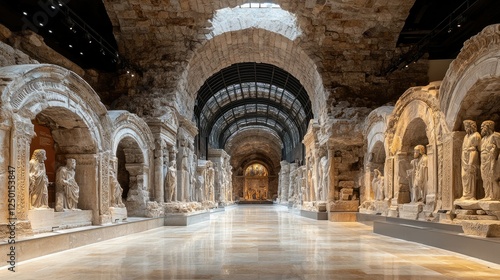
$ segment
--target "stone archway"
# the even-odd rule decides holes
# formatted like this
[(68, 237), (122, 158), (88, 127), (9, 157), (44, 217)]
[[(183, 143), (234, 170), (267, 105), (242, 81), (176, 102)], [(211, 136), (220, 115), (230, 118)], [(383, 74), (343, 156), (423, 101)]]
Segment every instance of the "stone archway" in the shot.
[(487, 119), (492, 119), (496, 121), (500, 121), (500, 81), (500, 39), (500, 24), (485, 27), (480, 33), (466, 41), (463, 48), (458, 56), (451, 64), (442, 83), (439, 96), (440, 107), (445, 116), (446, 123), (450, 131), (454, 131), (462, 129), (462, 121), (466, 119), (472, 119), (479, 123)]
[[(71, 156), (80, 162), (80, 169), (85, 166), (85, 181), (87, 190), (84, 195), (89, 194), (94, 198), (86, 200), (81, 207), (92, 210), (92, 224), (100, 224), (109, 222), (109, 187), (107, 177), (100, 176), (101, 169), (107, 169), (110, 145), (107, 133), (110, 129), (110, 120), (106, 116), (106, 109), (95, 92), (86, 82), (73, 72), (57, 66), (40, 64), (42, 65), (19, 65), (0, 68), (0, 75), (6, 82), (0, 86), (1, 98), (1, 112), (0, 119), (1, 127), (0, 138), (10, 140), (5, 146), (4, 157), (9, 159), (2, 164), (9, 164), (17, 170), (16, 183), (17, 203), (16, 214), (20, 224), (28, 220), (29, 200), (29, 174), (27, 170), (28, 166), (31, 140), (35, 133), (32, 121), (39, 117), (52, 123), (54, 129), (56, 123), (60, 127), (54, 135), (54, 140), (62, 145), (58, 148), (65, 157)], [(70, 142), (73, 138), (64, 139), (69, 131), (84, 135), (84, 146)], [(2, 212), (3, 220), (6, 212)], [(78, 171), (76, 176), (82, 176)]]
[(129, 216), (147, 216), (147, 205), (151, 197), (158, 196), (163, 197), (163, 188), (157, 189), (152, 175), (154, 171), (149, 168), (153, 165), (153, 157), (154, 141), (151, 131), (145, 122), (137, 116), (126, 111), (112, 111), (108, 112), (113, 125), (112, 140), (112, 150), (115, 157), (116, 165), (113, 166), (118, 181), (123, 190), (122, 194), (122, 198), (127, 210)]
[[(236, 63), (245, 62), (261, 62), (271, 64), (281, 68), (290, 73), (300, 81), (313, 101), (312, 106), (313, 114), (318, 115), (326, 99), (322, 79), (314, 62), (297, 44), (280, 34), (262, 29), (251, 28), (223, 33), (204, 43), (196, 52), (191, 59), (184, 72), (178, 86), (181, 92), (187, 91), (191, 98), (184, 104), (180, 105), (189, 113), (194, 106), (195, 95), (197, 91), (208, 78), (222, 69)], [(226, 46), (225, 48), (217, 47), (221, 45)]]

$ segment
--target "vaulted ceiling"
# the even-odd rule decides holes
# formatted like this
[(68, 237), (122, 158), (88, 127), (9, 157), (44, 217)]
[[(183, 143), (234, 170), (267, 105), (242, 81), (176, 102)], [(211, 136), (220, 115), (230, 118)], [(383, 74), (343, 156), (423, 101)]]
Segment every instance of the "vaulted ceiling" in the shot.
[[(39, 0), (0, 1), (0, 23), (17, 33), (29, 28), (43, 37), (46, 44), (85, 69), (94, 68), (100, 73), (117, 74), (117, 82), (100, 85), (98, 92), (109, 107), (119, 106), (137, 113), (144, 112), (139, 106), (161, 106), (172, 101), (184, 112), (191, 112), (200, 130), (200, 134), (211, 147), (225, 148), (242, 157), (255, 153), (270, 166), (279, 166), (279, 155), (290, 158), (304, 136), (309, 120), (337, 105), (372, 108), (395, 100), (410, 86), (425, 84), (427, 80), (427, 59), (454, 59), (464, 42), (487, 25), (500, 22), (500, 1), (488, 0), (457, 1), (453, 0), (408, 0), (398, 1), (376, 0), (306, 0), (248, 1), (240, 0), (218, 1), (196, 0), (175, 1), (163, 0)], [(164, 97), (160, 102), (141, 102), (145, 96)], [(257, 13), (248, 13), (260, 2), (270, 2)], [(125, 83), (119, 79), (128, 71), (137, 75)], [(401, 70), (407, 63), (420, 62), (408, 70)]]

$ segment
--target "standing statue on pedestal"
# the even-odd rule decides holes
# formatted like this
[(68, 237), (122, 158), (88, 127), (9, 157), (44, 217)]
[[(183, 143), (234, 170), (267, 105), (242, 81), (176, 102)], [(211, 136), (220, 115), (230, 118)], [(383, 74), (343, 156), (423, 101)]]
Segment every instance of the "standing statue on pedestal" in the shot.
[(214, 187), (215, 171), (213, 167), (213, 163), (209, 161), (207, 164), (206, 178), (207, 200), (211, 201), (215, 201), (214, 192)]
[(328, 186), (328, 182), (329, 174), (328, 175), (329, 169), (329, 161), (326, 155), (320, 158), (321, 176), (321, 180), (319, 190), (318, 197), (320, 201), (326, 200), (325, 194), (327, 190)]
[(477, 131), (477, 126), (475, 121), (470, 120), (466, 120), (463, 122), (466, 133), (464, 137), (462, 148), (462, 163), (461, 174), (462, 180), (463, 194), (460, 200), (476, 200), (476, 192), (477, 178), (479, 167), (479, 148), (481, 141), (481, 135)]
[(62, 191), (64, 195), (63, 206), (64, 209), (69, 209), (73, 210), (77, 209), (77, 207), (79, 196), (79, 186), (75, 180), (75, 176), (76, 160), (69, 157), (66, 161), (66, 165), (61, 167), (57, 170), (56, 177), (56, 189), (59, 193)]
[(483, 182), (483, 186), (485, 193), (485, 197), (481, 200), (496, 200), (499, 198), (498, 181), (499, 176), (498, 167), (498, 159), (500, 147), (500, 135), (494, 131), (495, 122), (488, 120), (481, 123), (481, 133), (482, 137), (480, 148), (481, 146), (481, 174)]
[(427, 187), (428, 175), (427, 160), (427, 156), (425, 153), (425, 147), (422, 145), (417, 145), (414, 149), (414, 159), (410, 163), (412, 169), (408, 170), (409, 175), (412, 186), (411, 192), (412, 192), (411, 202), (425, 202), (425, 196)]
[(111, 205), (113, 207), (117, 207), (121, 208), (125, 207), (125, 206), (122, 199), (123, 190), (117, 179), (117, 177), (114, 169), (111, 169), (110, 172), (110, 179), (109, 177), (110, 183), (110, 187), (113, 195)]
[(190, 166), (189, 162), (188, 151), (186, 147), (182, 147), (181, 149), (182, 153), (181, 166), (181, 178), (182, 194), (181, 201), (185, 202), (189, 202), (190, 200), (190, 191), (189, 184), (190, 186), (189, 170), (189, 166)]
[(33, 152), (30, 162), (29, 160), (29, 188), (30, 202), (31, 208), (48, 208), (48, 180), (47, 176), (44, 162), (46, 159), (46, 151), (42, 149), (38, 149)]
[(174, 199), (174, 195), (177, 184), (177, 171), (175, 166), (176, 164), (175, 160), (171, 160), (167, 172), (164, 182), (165, 182), (165, 196), (166, 202), (172, 202)]
[(381, 173), (378, 169), (374, 169), (374, 177), (372, 181), (372, 187), (375, 193), (375, 199), (376, 201), (380, 201), (384, 200), (384, 178)]

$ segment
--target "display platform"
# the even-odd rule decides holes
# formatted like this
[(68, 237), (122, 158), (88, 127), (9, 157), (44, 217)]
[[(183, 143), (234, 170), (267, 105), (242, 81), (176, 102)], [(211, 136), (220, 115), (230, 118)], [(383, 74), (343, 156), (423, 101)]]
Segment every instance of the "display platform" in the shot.
[(328, 213), (326, 212), (317, 212), (304, 210), (300, 210), (300, 214), (303, 218), (304, 217), (317, 220), (328, 220)]
[[(87, 226), (83, 227), (52, 231), (33, 235), (34, 236), (23, 237), (15, 240), (16, 251), (17, 257), (17, 261), (23, 261), (42, 256), (87, 245), (106, 240), (152, 229), (162, 227), (164, 223), (163, 218), (140, 218), (128, 217), (127, 222), (123, 222), (98, 226)], [(0, 243), (0, 251), (7, 252), (10, 245), (5, 240)]]
[(382, 219), (373, 221), (373, 232), (379, 234), (427, 245), (459, 253), (473, 257), (500, 264), (500, 238), (496, 237), (487, 237), (489, 238), (465, 235), (460, 225), (446, 224), (397, 218), (385, 217), (385, 220)]
[(268, 204), (272, 205), (273, 203), (273, 201), (271, 200), (242, 200), (236, 203), (240, 204), (238, 205), (253, 204)]
[(198, 223), (208, 221), (210, 221), (210, 212), (196, 212), (194, 213), (169, 213), (165, 214), (165, 226), (187, 226)]

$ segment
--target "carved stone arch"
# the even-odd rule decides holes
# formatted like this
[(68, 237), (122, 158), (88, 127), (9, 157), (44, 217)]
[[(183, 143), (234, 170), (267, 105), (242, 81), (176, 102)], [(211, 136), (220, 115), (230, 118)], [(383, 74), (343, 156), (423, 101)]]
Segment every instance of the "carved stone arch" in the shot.
[[(388, 149), (388, 143), (385, 136), (387, 128), (388, 116), (393, 112), (394, 108), (393, 106), (383, 106), (372, 111), (366, 118), (364, 126), (365, 126), (364, 133), (366, 141), (365, 146), (366, 148), (366, 152), (364, 160), (364, 188), (362, 191), (364, 200), (373, 200), (375, 197), (375, 191), (372, 186), (373, 174), (374, 169), (378, 169), (384, 176), (391, 171), (391, 168), (385, 172), (386, 166), (386, 160), (389, 156)], [(391, 187), (392, 183), (387, 185), (387, 187)]]
[[(41, 118), (53, 135), (55, 140), (59, 139), (57, 155), (53, 156), (60, 162), (64, 162), (64, 158), (75, 158), (77, 163), (75, 178), (81, 188), (78, 207), (84, 210), (92, 210), (92, 224), (102, 224), (110, 221), (107, 217), (109, 188), (107, 176), (102, 175), (102, 171), (107, 169), (110, 144), (109, 132), (111, 125), (110, 121), (106, 114), (106, 109), (93, 89), (80, 77), (76, 74), (59, 66), (44, 64), (35, 65), (17, 65), (0, 68), (0, 97), (3, 122), (9, 130), (8, 137), (11, 141), (7, 147), (9, 162), (20, 172), (17, 178), (18, 192), (18, 219), (23, 220), (28, 220), (29, 200), (29, 180), (28, 165), (33, 136), (35, 136), (33, 122), (38, 123)], [(70, 143), (81, 134), (84, 143)]]
[(96, 142), (97, 150), (102, 152), (110, 149), (110, 140), (109, 133), (111, 125), (109, 118), (106, 115), (106, 109), (93, 89), (79, 76), (71, 71), (55, 65), (43, 64), (38, 65), (19, 65), (0, 68), (0, 76), (7, 80), (11, 81), (4, 85), (1, 91), (1, 99), (6, 109), (7, 109), (23, 118), (31, 120), (35, 118), (37, 114), (47, 108), (54, 107), (59, 107), (66, 108), (80, 117), (88, 128)]
[(376, 109), (371, 112), (368, 116), (365, 121), (365, 128), (364, 132), (367, 143), (367, 157), (365, 157), (365, 161), (369, 159), (369, 155), (374, 152), (375, 146), (378, 145), (377, 143), (381, 142), (383, 146), (382, 147), (384, 151), (384, 158), (388, 156), (388, 144), (386, 140), (385, 135), (387, 127), (388, 116), (393, 112), (394, 108), (393, 106), (384, 106)]
[(115, 110), (117, 111), (109, 111), (108, 114), (112, 122), (113, 130), (111, 134), (112, 150), (113, 155), (116, 159), (117, 164), (116, 168), (118, 180), (122, 187), (125, 205), (130, 216), (145, 216), (150, 193), (155, 193), (153, 178), (152, 174), (154, 170), (153, 166), (154, 158), (153, 152), (154, 148), (154, 139), (151, 131), (146, 122), (134, 114), (127, 111)]
[[(318, 115), (321, 110), (320, 106), (326, 103), (325, 91), (322, 78), (318, 70), (316, 62), (296, 43), (283, 35), (263, 29), (250, 28), (236, 31), (225, 32), (205, 42), (196, 51), (190, 59), (186, 69), (183, 73), (178, 85), (178, 92), (187, 92), (189, 97), (184, 110), (193, 110), (187, 108), (194, 108), (195, 95), (197, 91), (208, 78), (222, 69), (236, 63), (253, 61), (272, 64), (283, 69), (291, 74), (299, 80), (306, 90), (312, 102), (313, 115)], [(227, 41), (228, 37), (235, 39)], [(221, 45), (227, 46), (220, 49)]]
[(451, 64), (442, 83), (439, 100), (441, 109), (443, 111), (447, 125), (450, 130), (457, 130), (461, 129), (463, 120), (468, 119), (472, 119), (480, 122), (485, 120), (491, 118), (498, 122), (500, 119), (493, 117), (499, 114), (500, 100), (500, 24), (497, 24), (488, 26), (475, 36), (466, 41), (461, 51), (455, 60)]

